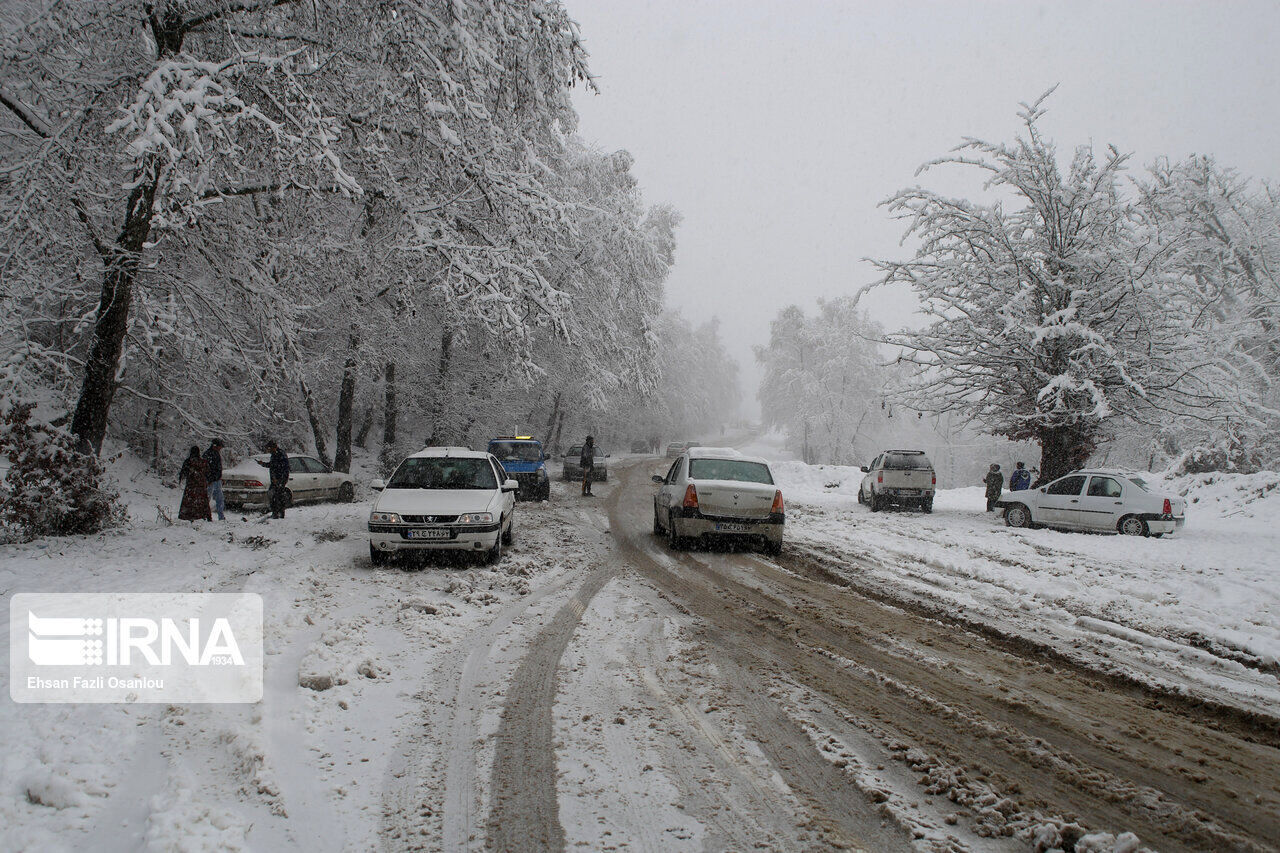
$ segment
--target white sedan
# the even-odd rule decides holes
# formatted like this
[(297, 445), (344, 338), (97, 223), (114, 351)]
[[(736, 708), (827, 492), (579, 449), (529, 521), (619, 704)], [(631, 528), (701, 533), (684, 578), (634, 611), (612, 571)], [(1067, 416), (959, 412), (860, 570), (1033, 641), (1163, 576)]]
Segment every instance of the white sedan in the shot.
[(750, 539), (761, 542), (768, 553), (781, 553), (785, 516), (782, 492), (775, 486), (767, 461), (745, 456), (732, 449), (693, 447), (679, 456), (664, 476), (656, 475), (651, 478), (661, 485), (654, 497), (654, 534), (666, 536), (671, 549), (679, 549), (688, 542), (707, 537)]
[(403, 459), (387, 483), (376, 479), (371, 485), (378, 493), (368, 520), (371, 563), (381, 566), (396, 553), (426, 550), (468, 551), (483, 556), (490, 564), (500, 561), (503, 546), (514, 542), (516, 480), (507, 478), (500, 463), (490, 453), (457, 447), (431, 447)]
[(1113, 532), (1129, 535), (1159, 537), (1180, 529), (1185, 522), (1185, 502), (1181, 498), (1159, 493), (1143, 476), (1112, 470), (1096, 469), (1073, 472), (1038, 489), (1006, 492), (996, 506), (1004, 510), (1006, 524), (1011, 527), (1032, 527), (1043, 526), (1073, 530)]
[[(334, 471), (314, 457), (302, 454), (289, 454), (290, 474), (286, 489), (286, 504), (314, 501), (331, 500), (350, 502), (354, 500), (354, 482), (350, 474)], [(262, 453), (223, 471), (223, 485), (225, 504), (230, 507), (268, 504), (268, 474), (265, 466), (270, 455)]]

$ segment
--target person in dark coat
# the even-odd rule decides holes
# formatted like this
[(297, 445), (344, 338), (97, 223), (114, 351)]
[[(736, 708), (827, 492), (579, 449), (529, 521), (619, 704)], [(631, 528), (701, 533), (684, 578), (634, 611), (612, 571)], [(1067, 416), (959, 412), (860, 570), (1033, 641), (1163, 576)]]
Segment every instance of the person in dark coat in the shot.
[(267, 444), (271, 455), (268, 461), (262, 464), (268, 469), (269, 479), (268, 500), (273, 518), (284, 518), (288, 498), (286, 487), (290, 473), (289, 458), (280, 448), (277, 442), (271, 441)]
[(207, 481), (207, 490), (209, 499), (213, 502), (214, 508), (220, 521), (225, 521), (225, 502), (222, 485), (223, 461), (221, 455), (223, 444), (222, 439), (214, 438), (203, 456), (208, 468)]
[(1027, 490), (1030, 486), (1032, 481), (1032, 475), (1030, 471), (1026, 469), (1024, 463), (1020, 461), (1016, 463), (1015, 471), (1010, 475), (1009, 484), (1011, 491)]
[(1004, 478), (1001, 472), (999, 464), (992, 464), (984, 480), (986, 488), (986, 496), (987, 504), (986, 511), (990, 512), (995, 509), (995, 503), (1000, 500), (1004, 483)]
[(180, 481), (186, 480), (178, 516), (180, 520), (211, 520), (207, 489), (208, 467), (197, 446), (193, 446), (183, 464), (178, 476)]
[(591, 486), (594, 475), (594, 461), (596, 453), (593, 436), (587, 436), (580, 455), (580, 464), (582, 471), (582, 496), (592, 496)]

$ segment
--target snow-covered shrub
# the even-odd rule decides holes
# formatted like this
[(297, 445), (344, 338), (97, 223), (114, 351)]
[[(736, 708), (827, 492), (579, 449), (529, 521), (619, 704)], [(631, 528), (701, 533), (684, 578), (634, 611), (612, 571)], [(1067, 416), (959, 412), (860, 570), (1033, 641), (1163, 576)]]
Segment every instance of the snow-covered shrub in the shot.
[(123, 520), (125, 512), (118, 495), (103, 488), (104, 471), (102, 463), (96, 456), (77, 451), (69, 434), (48, 425), (30, 421), (34, 403), (12, 403), (0, 416), (0, 452), (10, 466), (0, 486), (0, 541), (24, 541), (41, 536), (92, 533)]

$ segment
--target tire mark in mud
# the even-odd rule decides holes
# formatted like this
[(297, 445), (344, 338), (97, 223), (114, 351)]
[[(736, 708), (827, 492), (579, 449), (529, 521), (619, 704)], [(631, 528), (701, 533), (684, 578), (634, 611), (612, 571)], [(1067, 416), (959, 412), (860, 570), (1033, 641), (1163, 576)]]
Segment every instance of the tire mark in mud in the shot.
[(486, 848), (499, 851), (563, 851), (566, 839), (558, 815), (556, 762), (553, 713), (559, 663), (585, 611), (594, 596), (615, 576), (617, 567), (607, 564), (595, 570), (531, 643), (512, 680), (495, 739), (495, 752), (491, 778), (491, 807), (486, 836)]
[[(948, 624), (789, 572), (762, 560), (683, 554), (671, 560), (645, 552), (655, 547), (633, 518), (615, 513), (615, 533), (626, 525), (638, 566), (654, 584), (709, 625), (715, 649), (750, 671), (778, 672), (822, 694), (884, 735), (922, 747), (954, 768), (968, 768), (1018, 801), (1024, 827), (1053, 815), (1078, 820), (1095, 829), (1134, 830), (1146, 841), (1168, 850), (1273, 849), (1280, 840), (1280, 788), (1273, 773), (1280, 757), (1273, 746), (1252, 742), (1236, 727), (1174, 714), (1086, 674), (1061, 670)], [(937, 659), (895, 652), (885, 641), (914, 643)]]
[(1209, 716), (1238, 730), (1244, 739), (1280, 749), (1280, 712), (1274, 715), (1218, 701), (1204, 695), (1192, 695), (1112, 669), (1101, 669), (1052, 645), (1024, 635), (1012, 634), (995, 625), (968, 618), (955, 609), (894, 590), (887, 585), (863, 583), (848, 575), (835, 570), (830, 564), (866, 563), (873, 568), (882, 564), (873, 557), (849, 553), (823, 545), (793, 544), (789, 556), (775, 561), (800, 576), (833, 586), (850, 590), (860, 596), (920, 616), (956, 626), (1022, 657), (1038, 657), (1086, 676), (1106, 682), (1114, 688), (1201, 720)]
[[(807, 810), (803, 824), (821, 839), (820, 849), (892, 851), (913, 849), (904, 830), (895, 823), (888, 823), (850, 778), (820, 754), (803, 728), (769, 697), (765, 680), (751, 670), (758, 662), (753, 654), (739, 654), (748, 614), (738, 611), (718, 614), (729, 619), (712, 619), (695, 595), (683, 594), (682, 583), (647, 552), (633, 529), (640, 515), (626, 516), (620, 505), (622, 483), (608, 502), (612, 531), (632, 566), (679, 609), (706, 622), (702, 645), (717, 656), (717, 665), (727, 674), (721, 686), (731, 690), (741, 704), (735, 711), (740, 723), (748, 729), (767, 760)], [(636, 469), (624, 470), (624, 483), (631, 486)], [(728, 603), (718, 599), (716, 609)]]

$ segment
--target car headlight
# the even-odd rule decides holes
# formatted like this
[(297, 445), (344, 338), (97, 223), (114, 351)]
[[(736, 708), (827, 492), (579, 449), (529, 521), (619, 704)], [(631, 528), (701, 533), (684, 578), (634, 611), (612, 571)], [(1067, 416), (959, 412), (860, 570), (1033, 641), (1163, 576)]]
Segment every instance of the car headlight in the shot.
[(492, 523), (493, 519), (493, 514), (489, 512), (480, 512), (476, 513), (469, 513), (460, 515), (456, 521), (460, 524), (483, 524)]
[(538, 475), (540, 479), (548, 479), (548, 474), (547, 469), (544, 467), (538, 468)]
[(386, 512), (379, 512), (375, 511), (370, 514), (369, 522), (372, 523), (398, 524), (402, 523), (400, 516), (396, 513)]

